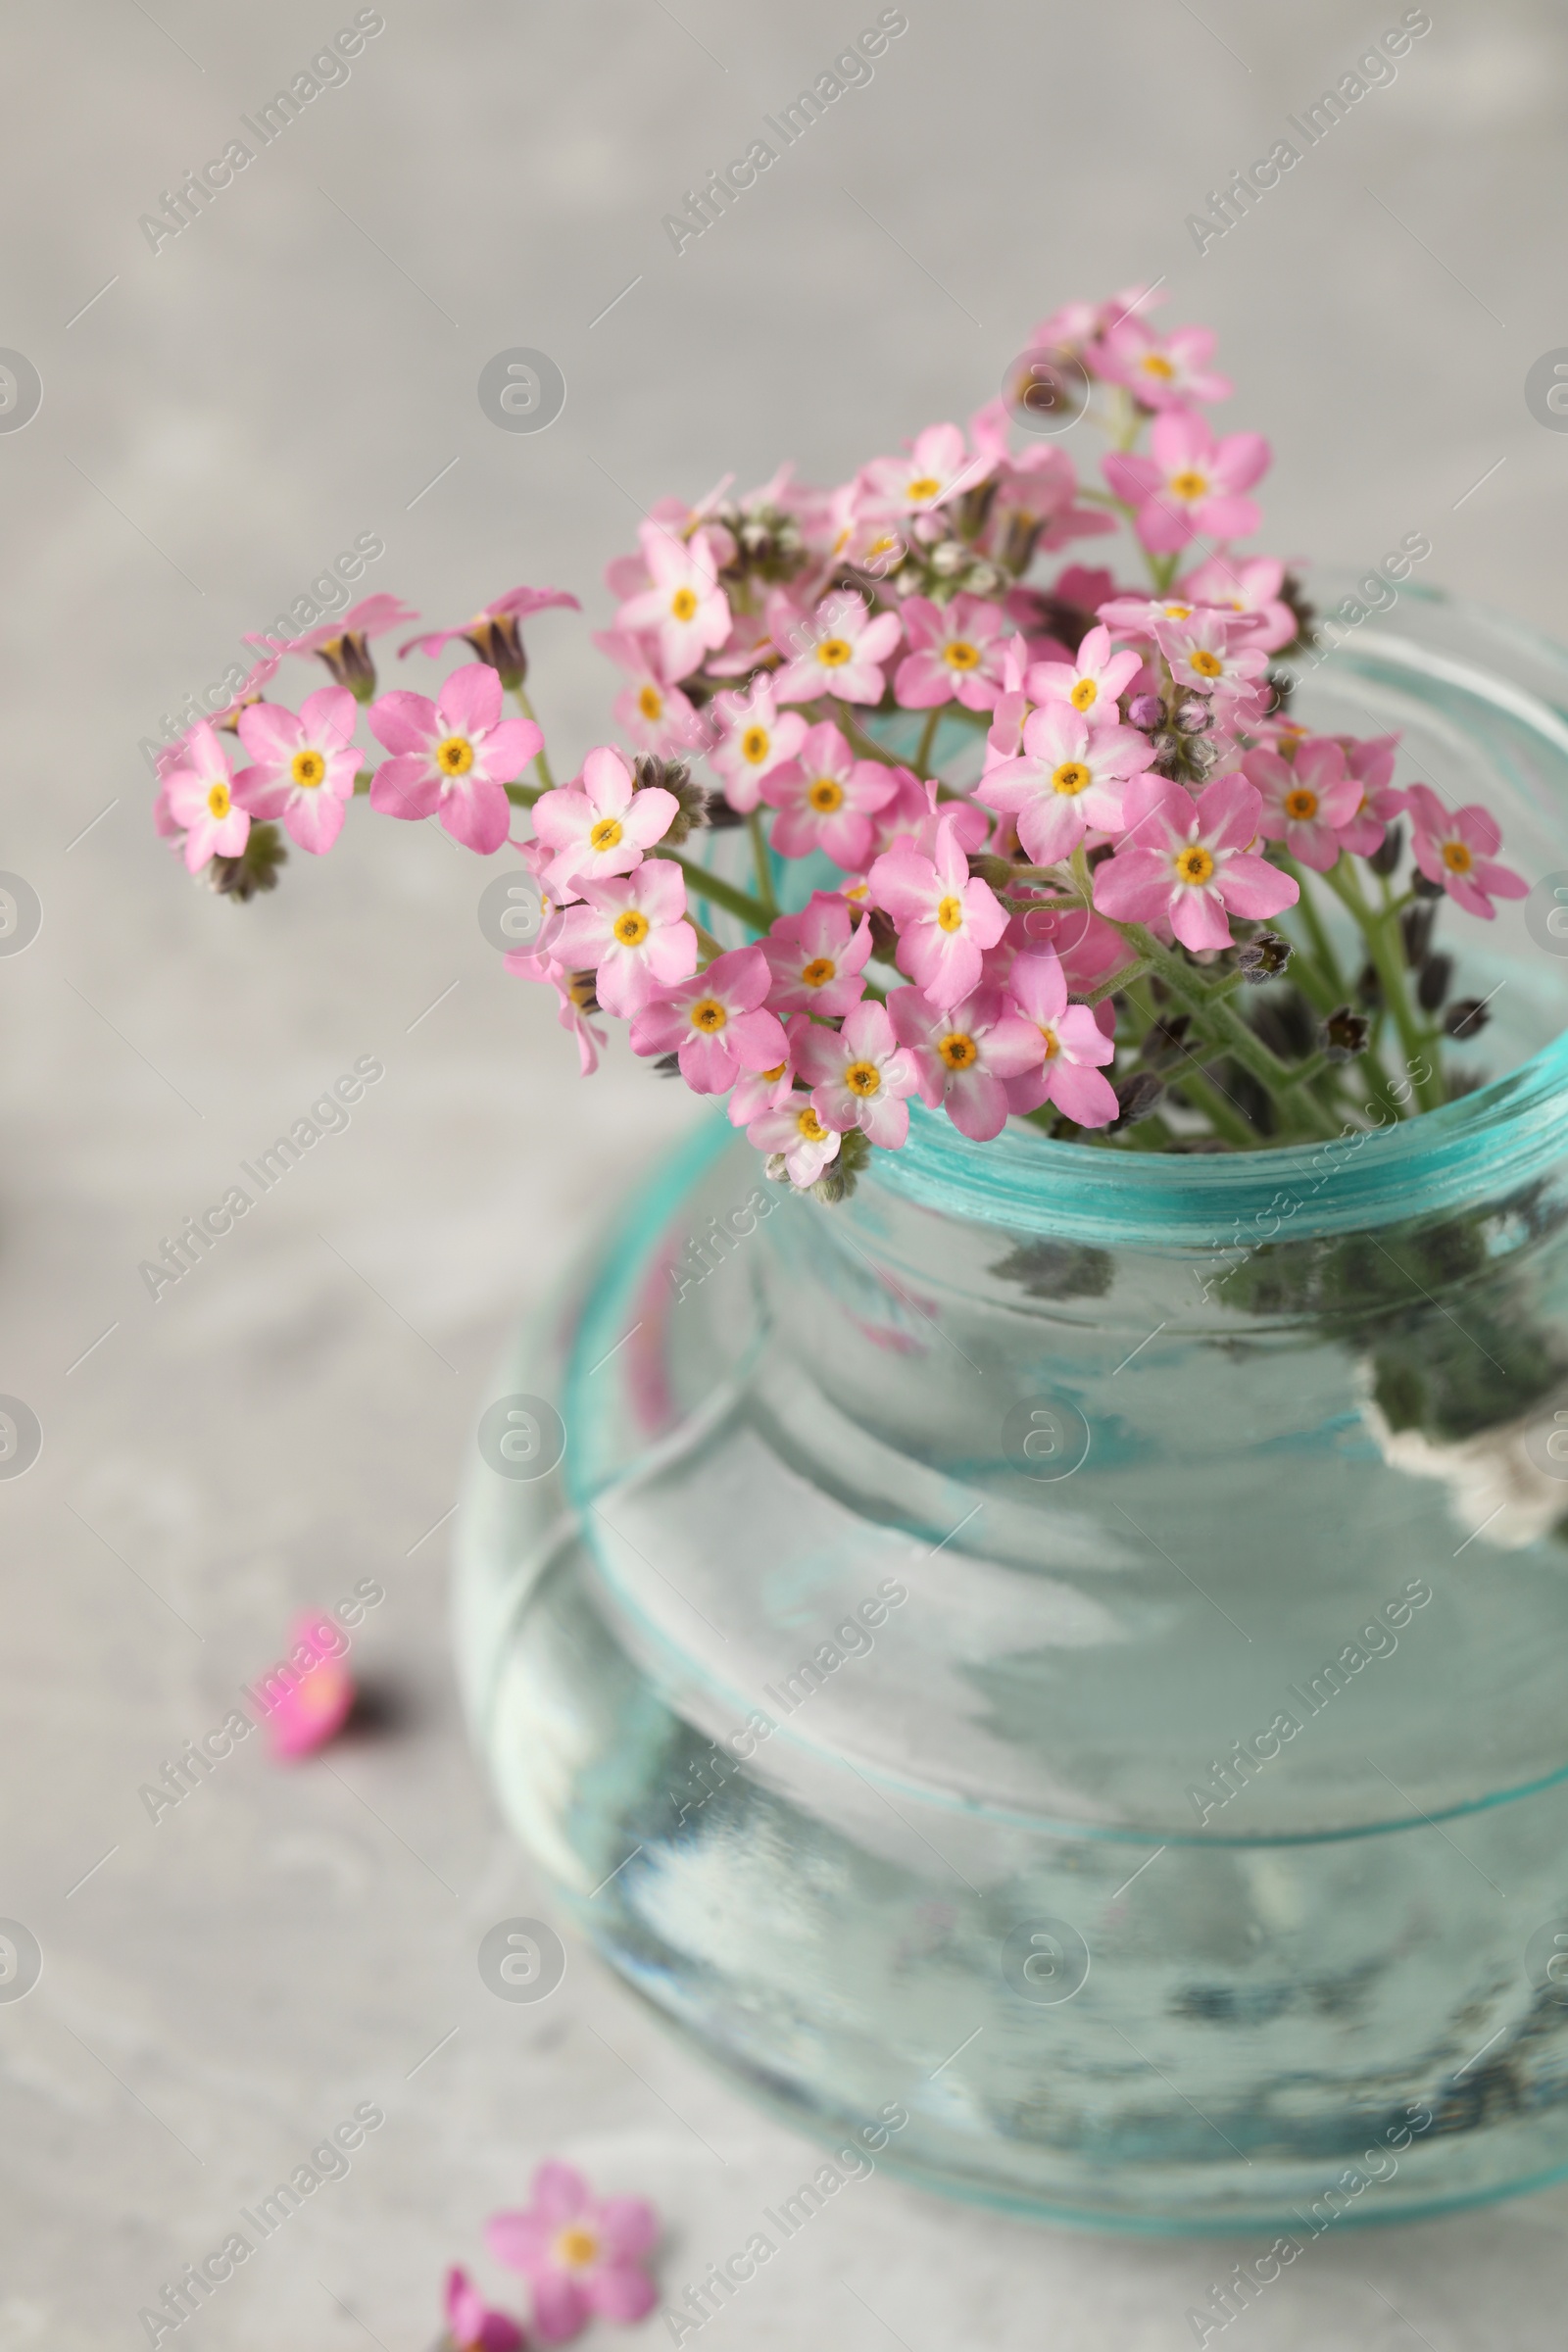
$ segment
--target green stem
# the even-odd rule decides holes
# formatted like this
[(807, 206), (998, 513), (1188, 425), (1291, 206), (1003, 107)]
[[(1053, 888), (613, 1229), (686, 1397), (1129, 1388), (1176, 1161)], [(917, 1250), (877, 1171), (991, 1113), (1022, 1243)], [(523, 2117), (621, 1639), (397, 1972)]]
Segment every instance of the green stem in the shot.
[(1216, 1084), (1206, 1077), (1195, 1059), (1192, 1065), (1171, 1073), (1172, 1079), (1192, 1105), (1202, 1111), (1217, 1134), (1245, 1149), (1256, 1148), (1260, 1140), (1255, 1130)]
[(1127, 991), (1152, 968), (1145, 960), (1124, 966), (1081, 1001), (1093, 1008), (1113, 995)]
[[(542, 790), (555, 790), (553, 774), (542, 743), (533, 763), (539, 776)], [(514, 689), (514, 698), (524, 717), (538, 725), (538, 718), (523, 688), (520, 684)]]
[(1147, 971), (1140, 971), (1126, 981), (1126, 994), (1129, 1005), (1135, 1017), (1135, 1041), (1140, 1049), (1149, 1032), (1161, 1017), (1147, 984)]
[[(857, 750), (878, 762), (893, 767), (903, 767), (906, 762), (877, 743), (860, 725), (846, 707), (839, 706), (833, 719)], [(807, 713), (819, 721), (822, 716), (820, 705), (805, 706)]]
[(769, 854), (760, 811), (755, 808), (748, 814), (747, 823), (752, 845), (759, 899), (767, 911), (767, 925), (771, 923), (778, 911), (771, 874)]
[(760, 935), (768, 931), (772, 917), (759, 901), (674, 850), (657, 844), (649, 855), (666, 858), (677, 865), (697, 894), (738, 917)]
[(930, 756), (942, 715), (942, 706), (938, 705), (930, 710), (920, 736), (914, 761), (915, 772), (924, 780), (930, 777)]
[[(1175, 953), (1165, 950), (1141, 925), (1127, 924), (1118, 926), (1216, 1042), (1221, 1045), (1276, 1099), (1295, 1089), (1295, 1072), (1269, 1050), (1225, 998), (1216, 996)], [(1338, 1132), (1321, 1105), (1308, 1096), (1290, 1110), (1325, 1139)]]
[(1284, 871), (1298, 883), (1299, 895), (1296, 910), (1306, 933), (1319, 969), (1327, 985), (1334, 993), (1333, 1004), (1324, 1009), (1347, 1000), (1349, 994), (1332, 943), (1304, 874), (1298, 861), (1283, 850), (1277, 850), (1275, 858)]
[(1113, 427), (1116, 448), (1119, 454), (1128, 454), (1133, 450), (1141, 434), (1145, 415), (1125, 386), (1118, 386), (1120, 415)]
[(1291, 1082), (1292, 1089), (1296, 1089), (1312, 1084), (1333, 1066), (1326, 1052), (1320, 1051), (1293, 1070)]
[[(1406, 992), (1404, 958), (1396, 937), (1397, 915), (1393, 908), (1381, 913), (1368, 906), (1348, 858), (1342, 858), (1326, 879), (1352, 915), (1363, 934), (1383, 991), (1384, 1000), (1397, 1029), (1418, 1104), (1424, 1110), (1439, 1107), (1446, 1097), (1437, 1057), (1429, 1053), (1430, 1040), (1417, 1020)], [(1415, 1067), (1424, 1062), (1430, 1074), (1423, 1080), (1415, 1080)]]
[[(1327, 1016), (1351, 996), (1314, 898), (1309, 896), (1305, 877), (1289, 854), (1279, 850), (1277, 857), (1281, 866), (1298, 880), (1301, 893), (1297, 907), (1288, 911), (1300, 916), (1302, 929), (1308, 934), (1309, 950), (1297, 943), (1290, 976), (1319, 1013)], [(1395, 1100), (1378, 1051), (1385, 1011), (1380, 1006), (1373, 1017), (1368, 1047), (1353, 1065), (1338, 1065), (1333, 1089), (1336, 1102), (1353, 1067), (1360, 1071), (1363, 1084), (1398, 1117), (1409, 1115)]]
[(1347, 1001), (1348, 993), (1343, 987), (1337, 988), (1325, 977), (1308, 951), (1298, 942), (1293, 942), (1296, 952), (1289, 968), (1289, 977), (1317, 1012), (1327, 1015)]

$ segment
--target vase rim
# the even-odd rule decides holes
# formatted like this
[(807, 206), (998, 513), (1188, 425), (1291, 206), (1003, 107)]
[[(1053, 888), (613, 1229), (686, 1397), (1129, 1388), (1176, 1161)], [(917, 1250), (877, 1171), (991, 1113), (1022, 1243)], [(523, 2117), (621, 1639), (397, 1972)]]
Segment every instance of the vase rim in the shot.
[[(1288, 1223), (1292, 1240), (1407, 1221), (1411, 1215), (1459, 1209), (1524, 1187), (1568, 1155), (1568, 1034), (1563, 1034), (1519, 1067), (1474, 1093), (1413, 1118), (1322, 1141), (1234, 1153), (1116, 1152), (1052, 1139), (1014, 1123), (982, 1145), (962, 1137), (941, 1113), (912, 1102), (909, 1137), (902, 1152), (875, 1153), (867, 1182), (926, 1207), (1013, 1231), (1055, 1234), (1086, 1243), (1199, 1248), (1235, 1245), (1238, 1225), (1256, 1228), (1250, 1238), (1275, 1239)], [(1259, 1220), (1273, 1215), (1273, 1231), (1263, 1233)]]

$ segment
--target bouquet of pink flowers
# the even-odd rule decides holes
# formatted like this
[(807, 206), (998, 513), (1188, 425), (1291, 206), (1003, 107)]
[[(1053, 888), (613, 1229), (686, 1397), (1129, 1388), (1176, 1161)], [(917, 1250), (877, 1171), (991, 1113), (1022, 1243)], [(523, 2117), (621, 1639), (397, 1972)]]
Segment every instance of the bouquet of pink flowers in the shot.
[[(979, 1142), (1018, 1117), (1057, 1137), (1116, 1150), (1213, 1151), (1327, 1137), (1363, 1116), (1403, 1117), (1446, 1100), (1444, 1043), (1476, 1033), (1485, 1007), (1449, 997), (1453, 959), (1432, 945), (1438, 900), (1484, 919), (1529, 886), (1497, 858), (1499, 828), (1484, 807), (1448, 809), (1425, 783), (1395, 784), (1396, 737), (1314, 736), (1290, 716), (1291, 661), (1312, 643), (1312, 614), (1281, 560), (1234, 551), (1261, 522), (1252, 493), (1272, 454), (1258, 433), (1215, 435), (1201, 411), (1229, 394), (1204, 328), (1153, 333), (1139, 292), (1061, 310), (1037, 328), (1017, 391), (820, 491), (797, 483), (788, 465), (751, 495), (662, 500), (607, 579), (618, 610), (597, 643), (626, 675), (612, 716), (636, 750), (600, 744), (558, 785), (526, 691), (521, 622), (574, 596), (519, 587), (462, 626), (414, 637), (401, 653), (471, 650), (435, 695), (377, 690), (369, 640), (417, 616), (384, 594), (264, 653), (238, 700), (164, 755), (156, 821), (218, 889), (242, 900), (275, 883), (283, 830), (308, 853), (330, 850), (354, 796), (392, 818), (433, 818), (472, 851), (511, 859), (534, 921), (508, 968), (552, 987), (589, 1073), (606, 1042), (603, 1015), (626, 1021), (632, 1051), (703, 1095), (721, 1095), (775, 1177), (840, 1199), (872, 1150), (905, 1144), (912, 1095)], [(1040, 354), (1110, 440), (1093, 488), (1030, 410)], [(1074, 541), (1119, 532), (1148, 574), (1137, 586), (1058, 554)], [(317, 655), (334, 680), (292, 709), (261, 698), (284, 656)], [(384, 758), (371, 769), (354, 740), (360, 705)]]

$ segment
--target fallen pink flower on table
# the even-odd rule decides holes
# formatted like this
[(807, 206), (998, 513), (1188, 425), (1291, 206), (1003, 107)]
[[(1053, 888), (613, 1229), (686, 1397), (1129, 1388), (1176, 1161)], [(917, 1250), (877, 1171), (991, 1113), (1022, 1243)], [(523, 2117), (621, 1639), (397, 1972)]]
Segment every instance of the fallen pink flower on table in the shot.
[(358, 1693), (343, 1653), (347, 1643), (340, 1630), (318, 1612), (296, 1619), (288, 1666), (297, 1679), (271, 1706), (269, 1721), (272, 1751), (279, 1760), (293, 1761), (317, 1750), (337, 1735), (349, 1717)]
[(529, 2207), (495, 2214), (486, 2225), (485, 2241), (494, 2258), (527, 2276), (533, 2285), (536, 2328), (544, 2343), (560, 2343), (577, 2335), (594, 2316), (626, 2323), (642, 2319), (654, 2308), (658, 2291), (643, 2263), (658, 2238), (659, 2223), (654, 2207), (645, 2200), (626, 2197), (595, 2198), (584, 2177), (569, 2165), (551, 2160), (536, 2169)]
[(488, 2305), (463, 2270), (455, 2266), (448, 2271), (445, 2294), (446, 2336), (440, 2352), (521, 2352), (527, 2341), (523, 2329), (508, 2315)]

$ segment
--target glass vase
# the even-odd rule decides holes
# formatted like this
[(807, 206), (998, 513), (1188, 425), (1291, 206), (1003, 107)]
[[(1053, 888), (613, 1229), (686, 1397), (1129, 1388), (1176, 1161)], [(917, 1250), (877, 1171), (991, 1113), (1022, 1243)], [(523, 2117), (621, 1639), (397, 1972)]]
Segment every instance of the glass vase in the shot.
[(1357, 623), (1299, 690), (1315, 727), (1405, 734), (1404, 774), (1497, 809), (1510, 857), (1543, 886), (1490, 927), (1451, 918), (1468, 993), (1494, 999), (1470, 1091), (1439, 1111), (1318, 1146), (1200, 1157), (1104, 1152), (1013, 1127), (982, 1147), (916, 1107), (909, 1141), (831, 1209), (764, 1182), (760, 1157), (717, 1117), (646, 1187), (501, 1369), (462, 1511), (458, 1643), (473, 1729), (506, 1809), (580, 1931), (668, 2023), (738, 2082), (825, 2140), (883, 2119), (883, 2162), (928, 2186), (1075, 2223), (1168, 2230), (1265, 2227), (1300, 2244), (1335, 2222), (1400, 2219), (1516, 2190), (1568, 2173), (1568, 1078), (1554, 849), (1568, 805), (1568, 657), (1490, 616), (1408, 591)]

